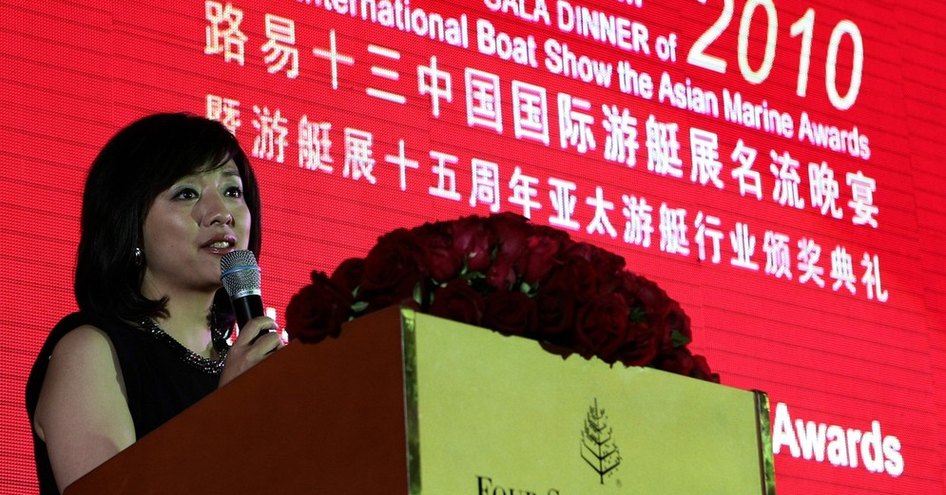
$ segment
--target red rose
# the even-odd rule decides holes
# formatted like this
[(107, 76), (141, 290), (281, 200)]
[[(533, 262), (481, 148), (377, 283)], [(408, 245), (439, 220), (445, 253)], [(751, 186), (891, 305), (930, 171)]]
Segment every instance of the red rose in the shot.
[(483, 318), (483, 326), (507, 335), (530, 336), (535, 333), (537, 321), (537, 315), (534, 301), (525, 294), (518, 291), (501, 291), (493, 293), (486, 297), (485, 304), (485, 310)]
[(574, 335), (576, 304), (575, 300), (567, 290), (550, 291), (541, 286), (533, 300), (536, 305), (538, 320), (537, 338), (555, 344), (567, 346), (571, 345)]
[(688, 349), (681, 347), (666, 353), (661, 354), (655, 362), (655, 367), (662, 370), (679, 374), (703, 380), (719, 383), (720, 379), (719, 375), (711, 370), (705, 357), (701, 355), (693, 355)]
[(622, 272), (618, 290), (632, 308), (640, 308), (640, 317), (648, 323), (660, 349), (665, 351), (689, 341), (690, 337), (689, 319), (677, 302), (669, 298), (663, 290), (659, 288), (657, 284), (643, 277), (627, 272)]
[(624, 342), (615, 353), (615, 359), (626, 366), (646, 366), (651, 364), (657, 355), (659, 340), (650, 325), (643, 323), (631, 323)]
[(600, 295), (580, 308), (576, 321), (575, 344), (578, 352), (587, 357), (596, 356), (609, 363), (614, 363), (618, 351), (628, 338), (628, 323), (630, 310), (622, 297), (614, 293)]
[(623, 257), (616, 255), (597, 246), (584, 242), (575, 242), (566, 248), (566, 255), (580, 257), (590, 261), (601, 268), (605, 272), (620, 272), (625, 266), (625, 261)]
[(568, 240), (566, 233), (549, 228), (541, 229), (535, 228), (533, 234), (527, 238), (527, 251), (521, 256), (518, 268), (525, 283), (533, 284), (541, 280), (555, 267), (561, 264), (560, 258), (562, 247)]
[(701, 355), (693, 355), (693, 361), (694, 365), (689, 376), (703, 380), (710, 381), (717, 383), (720, 383), (720, 378), (719, 374), (712, 372), (705, 357)]
[(711, 370), (704, 357), (692, 355), (686, 347), (692, 337), (689, 316), (656, 283), (626, 270), (624, 258), (590, 244), (571, 240), (568, 233), (554, 228), (530, 224), (524, 217), (508, 212), (486, 218), (470, 216), (453, 221), (427, 223), (411, 230), (398, 229), (383, 236), (364, 259), (346, 259), (328, 279), (323, 272), (312, 273), (313, 283), (291, 299), (286, 318), (294, 338), (315, 341), (337, 333), (341, 325), (357, 307), (359, 316), (391, 305), (401, 305), (453, 320), (483, 326), (505, 334), (531, 337), (559, 355), (577, 352), (586, 357), (596, 356), (608, 363), (620, 362), (628, 366), (652, 366), (692, 377), (718, 382), (720, 377)]
[(317, 342), (328, 336), (338, 336), (341, 329), (341, 324), (348, 320), (351, 314), (351, 307), (353, 300), (350, 292), (336, 285), (322, 272), (312, 272), (312, 284), (306, 286), (298, 293), (292, 297), (286, 309), (286, 328), (291, 338), (306, 342)]
[(644, 277), (628, 272), (621, 273), (622, 282), (621, 291), (630, 300), (635, 301), (628, 303), (634, 306), (639, 305), (649, 310), (649, 311), (664, 305), (669, 299), (665, 292), (654, 282)]
[(364, 260), (361, 258), (349, 258), (340, 263), (331, 276), (331, 280), (339, 287), (351, 293), (360, 285), (364, 270)]
[(573, 257), (566, 260), (560, 265), (554, 266), (547, 275), (545, 280), (540, 282), (540, 286), (554, 292), (565, 290), (569, 291), (576, 302), (580, 304), (590, 301), (598, 295), (596, 274), (594, 266), (587, 260), (577, 257)]
[(654, 365), (658, 369), (686, 376), (690, 376), (694, 369), (695, 365), (695, 361), (693, 356), (687, 348), (677, 348), (669, 352), (663, 353), (655, 360)]
[(692, 331), (690, 327), (690, 319), (677, 302), (669, 299), (666, 303), (655, 312), (651, 319), (656, 321), (662, 332), (659, 336), (662, 349), (667, 350), (677, 347), (681, 347), (689, 343), (692, 339)]
[(359, 295), (358, 302), (365, 302), (365, 308), (360, 312), (359, 316), (371, 313), (392, 306), (401, 306), (419, 311), (423, 311), (421, 305), (413, 298), (412, 294), (398, 294), (379, 291), (381, 292), (367, 292)]
[(517, 262), (527, 248), (527, 241), (531, 227), (525, 217), (512, 213), (506, 212), (490, 216), (487, 221), (498, 248), (495, 254), (495, 259), (504, 261), (511, 264)]
[(432, 297), (432, 301), (429, 311), (431, 315), (475, 325), (480, 325), (484, 309), (484, 302), (482, 297), (464, 280), (455, 279), (450, 281), (446, 285), (435, 290)]
[(513, 262), (506, 259), (497, 259), (488, 269), (486, 275), (486, 283), (493, 288), (502, 291), (506, 291), (511, 289), (516, 281), (516, 273), (513, 267)]
[(444, 282), (452, 279), (459, 274), (463, 261), (461, 256), (453, 248), (452, 239), (445, 233), (433, 230), (429, 230), (418, 236), (423, 249), (423, 262), (427, 271), (434, 280)]
[(462, 256), (467, 265), (469, 271), (480, 272), (487, 270), (491, 260), (491, 234), (487, 229), (484, 219), (473, 216), (459, 219), (454, 222), (452, 230), (454, 250)]
[(571, 346), (566, 346), (548, 342), (549, 341), (541, 340), (539, 342), (541, 348), (550, 353), (560, 356), (564, 359), (566, 359), (575, 353), (575, 352)]
[(616, 255), (598, 247), (584, 242), (580, 242), (570, 245), (564, 254), (568, 258), (579, 257), (588, 261), (595, 267), (597, 277), (598, 290), (601, 292), (610, 292), (616, 290), (621, 286), (623, 270), (625, 265), (625, 261), (623, 257)]
[(365, 259), (361, 284), (361, 288), (364, 293), (382, 293), (389, 294), (392, 298), (397, 299), (412, 296), (415, 286), (424, 278), (425, 272), (419, 258), (421, 249), (414, 234), (404, 229), (398, 229), (380, 238)]

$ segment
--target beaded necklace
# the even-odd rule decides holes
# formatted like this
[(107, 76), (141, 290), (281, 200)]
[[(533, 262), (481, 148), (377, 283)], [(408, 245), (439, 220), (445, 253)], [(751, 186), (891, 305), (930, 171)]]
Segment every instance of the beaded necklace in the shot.
[(142, 328), (158, 341), (162, 342), (170, 348), (182, 362), (203, 372), (209, 374), (218, 375), (222, 372), (229, 349), (222, 332), (216, 329), (212, 329), (212, 339), (213, 347), (217, 354), (217, 359), (207, 358), (195, 353), (181, 344), (159, 327), (157, 323), (151, 318), (144, 318), (140, 323)]

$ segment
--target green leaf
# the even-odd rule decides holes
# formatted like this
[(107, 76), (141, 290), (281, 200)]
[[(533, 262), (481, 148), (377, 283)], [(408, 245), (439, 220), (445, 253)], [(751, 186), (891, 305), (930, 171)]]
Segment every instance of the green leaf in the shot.
[(679, 348), (685, 346), (691, 342), (691, 338), (676, 330), (671, 331), (672, 342), (674, 347)]
[(481, 279), (485, 279), (487, 277), (484, 273), (477, 271), (467, 271), (461, 274), (461, 279), (465, 280), (469, 282), (475, 280)]
[(353, 313), (357, 314), (363, 312), (368, 306), (368, 302), (364, 301), (358, 301), (353, 304), (352, 303), (351, 309)]
[(647, 321), (646, 311), (642, 307), (638, 306), (631, 309), (630, 318), (632, 322), (637, 323), (642, 323)]
[(414, 287), (412, 296), (414, 301), (420, 306), (423, 306), (422, 299), (422, 292), (420, 283), (418, 282)]
[(523, 281), (520, 285), (520, 291), (524, 293), (529, 297), (533, 297), (537, 294), (538, 290), (538, 284), (533, 285), (527, 284), (529, 283)]

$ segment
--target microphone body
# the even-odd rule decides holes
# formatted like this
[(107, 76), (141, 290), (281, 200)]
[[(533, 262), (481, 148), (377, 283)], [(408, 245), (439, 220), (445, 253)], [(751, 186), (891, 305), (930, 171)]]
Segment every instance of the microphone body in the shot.
[(221, 260), (221, 281), (232, 303), (238, 325), (243, 328), (247, 321), (253, 318), (264, 315), (264, 309), (261, 297), (260, 282), (260, 270), (254, 255), (250, 250), (238, 250), (225, 254)]
[(264, 315), (264, 309), (261, 296), (252, 294), (231, 300), (238, 325), (242, 328), (246, 322), (255, 317)]

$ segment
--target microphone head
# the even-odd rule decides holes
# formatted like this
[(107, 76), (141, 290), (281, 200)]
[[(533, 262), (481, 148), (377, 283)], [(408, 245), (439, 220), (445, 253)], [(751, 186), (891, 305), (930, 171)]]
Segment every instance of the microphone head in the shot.
[(261, 295), (260, 270), (253, 252), (248, 250), (237, 250), (225, 254), (221, 260), (221, 280), (224, 287), (231, 300), (251, 295)]

